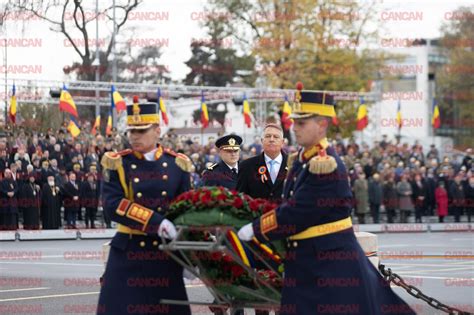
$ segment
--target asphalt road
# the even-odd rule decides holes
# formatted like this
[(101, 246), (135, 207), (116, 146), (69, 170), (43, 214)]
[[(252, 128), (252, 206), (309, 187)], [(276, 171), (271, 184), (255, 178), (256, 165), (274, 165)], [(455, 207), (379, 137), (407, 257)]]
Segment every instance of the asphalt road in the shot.
[[(0, 242), (0, 314), (95, 314), (99, 288), (98, 280), (104, 268), (101, 259), (101, 247), (105, 240), (76, 240), (72, 241), (44, 241)], [(444, 303), (474, 313), (474, 240), (473, 233), (415, 233), (379, 234), (379, 255), (382, 259), (382, 263), (403, 277), (407, 283), (415, 286), (428, 295), (432, 296)], [(188, 282), (187, 289), (190, 301), (211, 302), (212, 297), (204, 286), (197, 281)], [(393, 288), (420, 314), (445, 314), (431, 308), (425, 303), (410, 296), (400, 288)], [(192, 306), (193, 314), (211, 314), (205, 306)], [(252, 310), (246, 310), (245, 314), (253, 314)]]

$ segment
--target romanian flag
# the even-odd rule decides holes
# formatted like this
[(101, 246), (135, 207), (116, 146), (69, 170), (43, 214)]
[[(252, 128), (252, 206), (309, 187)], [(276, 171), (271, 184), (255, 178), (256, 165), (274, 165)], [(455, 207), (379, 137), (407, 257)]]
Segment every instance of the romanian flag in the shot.
[(285, 130), (289, 130), (290, 129), (292, 124), (293, 124), (293, 120), (290, 118), (291, 112), (291, 107), (289, 104), (288, 98), (285, 94), (285, 101), (283, 105), (281, 120), (283, 126)]
[(435, 98), (434, 100), (433, 98), (433, 108), (432, 125), (434, 129), (436, 129), (440, 127), (441, 123), (440, 117), (440, 113), (438, 105)]
[(244, 95), (243, 107), (244, 121), (248, 128), (252, 127), (251, 126), (251, 122), (250, 109), (248, 101), (246, 95)]
[(97, 133), (97, 132), (100, 128), (100, 115), (97, 115), (95, 121), (95, 122), (91, 130), (91, 134), (95, 136)]
[(209, 117), (206, 103), (205, 100), (204, 93), (202, 90), (201, 95), (201, 123), (203, 128), (207, 128), (209, 125)]
[(165, 125), (168, 125), (169, 120), (168, 119), (166, 107), (163, 100), (161, 96), (161, 91), (162, 90), (158, 89), (157, 95), (160, 111), (161, 112), (161, 116)]
[(360, 97), (360, 104), (358, 109), (357, 118), (357, 125), (356, 129), (360, 131), (362, 131), (368, 124), (367, 110), (364, 99), (363, 97)]
[(111, 94), (112, 108), (115, 108), (119, 114), (122, 111), (126, 110), (126, 104), (124, 100), (118, 91), (117, 92), (114, 85), (112, 85), (111, 90)]
[(68, 132), (70, 132), (73, 137), (76, 138), (80, 133), (81, 132), (78, 126), (77, 122), (73, 116), (71, 116), (70, 119), (69, 123), (67, 127)]
[(12, 89), (12, 94), (10, 102), (9, 117), (13, 124), (17, 123), (16, 122), (17, 105), (16, 96), (16, 88), (14, 83)]
[(106, 131), (106, 135), (108, 136), (112, 134), (112, 112), (109, 112), (109, 114), (107, 120)]
[(400, 129), (402, 128), (403, 121), (402, 123), (401, 107), (401, 103), (399, 99), (398, 103), (397, 114), (396, 119), (399, 130)]
[(67, 112), (76, 117), (78, 117), (77, 107), (76, 106), (73, 100), (71, 95), (67, 89), (66, 85), (63, 85), (63, 88), (60, 95), (60, 100), (59, 107), (60, 111), (62, 111)]

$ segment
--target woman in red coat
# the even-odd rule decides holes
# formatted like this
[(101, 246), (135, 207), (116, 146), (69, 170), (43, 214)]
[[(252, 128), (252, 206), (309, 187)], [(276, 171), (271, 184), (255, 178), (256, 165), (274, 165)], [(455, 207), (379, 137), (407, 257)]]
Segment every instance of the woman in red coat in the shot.
[(437, 205), (437, 212), (439, 219), (439, 223), (444, 222), (444, 218), (448, 213), (448, 195), (447, 191), (444, 186), (445, 185), (443, 181), (438, 182), (438, 188), (436, 188), (435, 193), (435, 198)]

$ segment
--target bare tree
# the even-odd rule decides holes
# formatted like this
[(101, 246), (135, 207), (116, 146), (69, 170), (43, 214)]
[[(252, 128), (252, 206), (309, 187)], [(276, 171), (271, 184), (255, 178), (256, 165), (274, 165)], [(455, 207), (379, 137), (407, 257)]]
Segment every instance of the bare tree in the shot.
[[(49, 23), (51, 31), (63, 34), (70, 45), (74, 49), (81, 59), (83, 69), (91, 69), (95, 51), (94, 47), (90, 47), (90, 43), (95, 44), (90, 39), (91, 37), (87, 26), (97, 18), (104, 17), (109, 21), (114, 22), (112, 15), (113, 6), (110, 6), (98, 12), (98, 14), (88, 15), (86, 9), (82, 0), (9, 0), (7, 7), (10, 11), (5, 10), (6, 14), (28, 14)], [(116, 36), (127, 21), (130, 13), (142, 3), (142, 0), (127, 0), (115, 6), (116, 12), (120, 18), (116, 19)], [(114, 38), (111, 35), (104, 52), (106, 61), (112, 51)], [(81, 79), (92, 80), (94, 75), (92, 71), (82, 71)], [(80, 45), (74, 41), (73, 33), (79, 31), (80, 37)], [(107, 63), (100, 68), (103, 72), (107, 67)]]

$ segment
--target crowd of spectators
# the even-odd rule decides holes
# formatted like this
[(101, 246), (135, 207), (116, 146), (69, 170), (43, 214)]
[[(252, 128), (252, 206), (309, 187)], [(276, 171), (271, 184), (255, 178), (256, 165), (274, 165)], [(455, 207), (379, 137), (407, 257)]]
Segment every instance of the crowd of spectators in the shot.
[[(118, 151), (128, 147), (127, 140), (114, 129), (112, 135), (106, 137), (83, 132), (75, 139), (63, 128), (58, 130), (48, 129), (46, 133), (28, 131), (21, 129), (0, 131), (0, 228), (4, 230), (25, 229), (48, 229), (85, 227), (94, 228), (98, 219), (96, 215), (101, 206), (100, 199), (101, 172), (100, 161), (106, 151)], [(458, 157), (441, 156), (435, 145), (425, 150), (418, 142), (397, 144), (383, 136), (383, 141), (359, 145), (354, 140), (345, 141), (337, 134), (331, 142), (346, 165), (354, 195), (354, 220), (359, 223), (386, 223), (425, 222), (427, 216), (437, 216), (442, 223), (446, 216), (452, 216), (456, 223), (466, 216), (469, 223), (474, 210), (474, 166), (472, 162), (472, 150), (468, 149)], [(194, 167), (191, 176), (193, 188), (201, 186), (201, 174), (209, 166), (220, 160), (213, 138), (206, 139), (204, 146), (199, 137), (177, 135), (171, 131), (163, 136), (161, 145), (185, 154), (191, 159)], [(242, 145), (241, 160), (261, 153), (262, 147), (258, 136), (253, 143)], [(101, 226), (112, 227), (108, 217), (99, 211)], [(284, 150), (288, 153), (298, 151), (296, 147), (285, 140)]]

